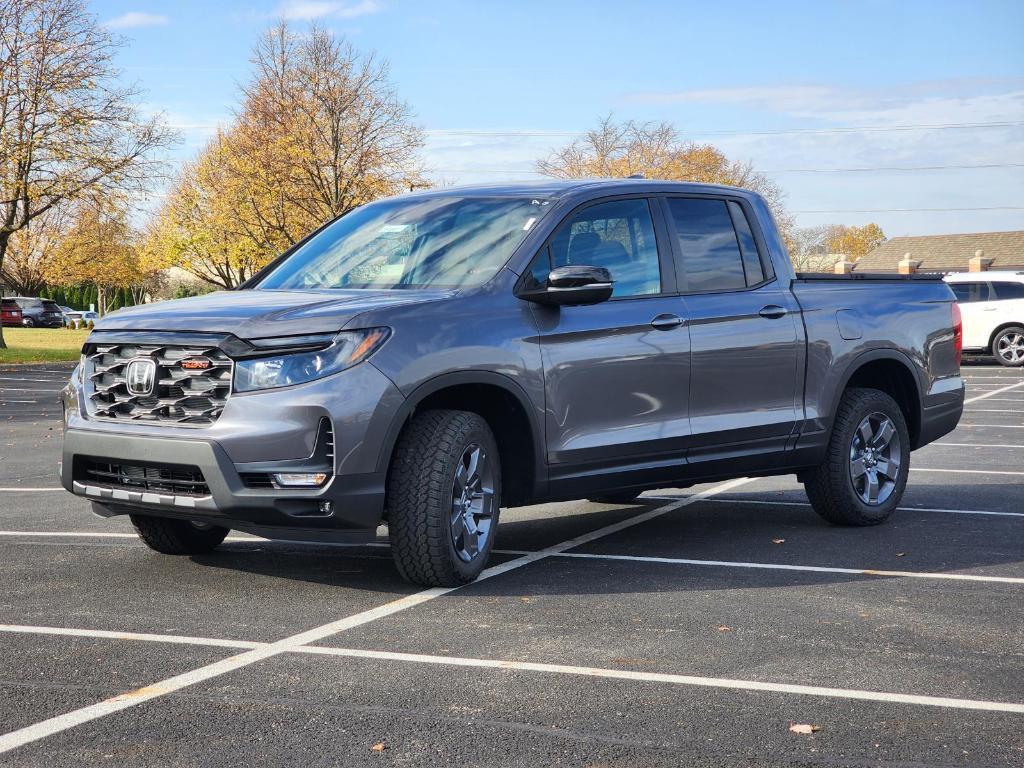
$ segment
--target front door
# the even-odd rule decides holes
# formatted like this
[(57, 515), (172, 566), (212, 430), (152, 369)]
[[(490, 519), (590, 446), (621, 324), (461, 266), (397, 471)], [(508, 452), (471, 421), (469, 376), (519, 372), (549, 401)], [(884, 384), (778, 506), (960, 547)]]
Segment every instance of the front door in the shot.
[(614, 289), (611, 300), (591, 306), (534, 307), (540, 331), (545, 380), (547, 460), (552, 494), (593, 493), (603, 482), (612, 487), (627, 482), (651, 482), (678, 476), (689, 431), (688, 415), (689, 339), (683, 301), (673, 293), (675, 282), (669, 247), (661, 222), (656, 229), (649, 199), (635, 197), (594, 203), (570, 215), (531, 265), (530, 278), (542, 282), (551, 268), (568, 264), (606, 267), (612, 274)]
[(788, 290), (775, 277), (763, 243), (759, 244), (742, 201), (705, 197), (667, 197), (664, 202), (679, 264), (678, 273), (690, 328), (691, 358), (689, 413), (692, 436), (688, 459), (691, 464), (726, 459), (734, 471), (767, 468), (778, 463), (801, 414), (803, 348), (798, 307)]

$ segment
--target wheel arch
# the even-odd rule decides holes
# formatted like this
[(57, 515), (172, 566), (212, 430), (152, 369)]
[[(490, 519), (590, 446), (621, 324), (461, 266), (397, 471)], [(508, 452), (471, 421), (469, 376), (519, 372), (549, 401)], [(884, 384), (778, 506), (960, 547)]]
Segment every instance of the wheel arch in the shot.
[(993, 329), (989, 337), (989, 340), (986, 349), (988, 352), (992, 352), (996, 338), (1005, 330), (1016, 327), (1019, 328), (1024, 329), (1024, 320), (1020, 320), (1018, 321), (1009, 321), (1001, 323)]
[(541, 429), (536, 408), (520, 385), (508, 376), (488, 371), (463, 371), (443, 374), (420, 384), (407, 398), (391, 420), (378, 459), (378, 467), (387, 472), (399, 437), (411, 418), (419, 411), (431, 408), (447, 408), (477, 413), (488, 422), (498, 445), (502, 471), (502, 505), (514, 506), (543, 495), (547, 480)]
[(903, 353), (894, 349), (886, 348), (869, 351), (859, 356), (848, 365), (843, 376), (832, 407), (832, 422), (834, 423), (842, 393), (851, 387), (866, 387), (880, 390), (890, 395), (896, 401), (904, 415), (910, 436), (912, 450), (918, 448), (921, 433), (923, 390), (919, 375), (910, 359)]

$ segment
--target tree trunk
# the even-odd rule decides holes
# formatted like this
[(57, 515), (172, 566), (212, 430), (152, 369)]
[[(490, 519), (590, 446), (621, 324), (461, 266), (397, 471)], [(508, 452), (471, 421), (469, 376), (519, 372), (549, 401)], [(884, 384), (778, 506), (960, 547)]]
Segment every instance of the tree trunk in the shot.
[[(0, 233), (0, 270), (2, 270), (4, 258), (7, 248), (10, 236), (10, 233)], [(0, 322), (0, 349), (6, 349), (7, 345), (3, 336), (3, 326)], [(0, 299), (3, 295), (3, 285), (1, 280), (0, 283)]]

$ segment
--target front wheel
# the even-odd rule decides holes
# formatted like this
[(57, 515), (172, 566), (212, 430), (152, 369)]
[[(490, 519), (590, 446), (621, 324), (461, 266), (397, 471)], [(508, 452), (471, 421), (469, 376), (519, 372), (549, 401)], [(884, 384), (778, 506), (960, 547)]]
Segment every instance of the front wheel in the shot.
[(30, 328), (35, 327), (36, 323), (32, 318), (23, 318), (23, 326)]
[(221, 544), (228, 533), (230, 529), (210, 524), (138, 514), (131, 514), (130, 518), (137, 534), (148, 547), (163, 554), (176, 555), (190, 555), (208, 553)]
[(1002, 330), (994, 339), (992, 345), (992, 352), (997, 361), (1003, 366), (1012, 367), (1018, 367), (1024, 365), (1024, 327), (1013, 326)]
[(836, 416), (825, 459), (821, 465), (808, 473), (804, 483), (807, 494), (815, 511), (829, 522), (840, 525), (862, 526), (875, 525), (885, 521), (899, 504), (907, 482), (910, 459), (910, 438), (903, 413), (893, 398), (878, 390), (863, 388), (850, 388), (843, 393)]
[(390, 466), (387, 493), (387, 516), (393, 557), (400, 574), (408, 581), (428, 586), (449, 587), (468, 583), (477, 578), (485, 566), (492, 548), (499, 515), (501, 471), (497, 443), (486, 421), (475, 413), (453, 410), (428, 410), (416, 415), (401, 435)]

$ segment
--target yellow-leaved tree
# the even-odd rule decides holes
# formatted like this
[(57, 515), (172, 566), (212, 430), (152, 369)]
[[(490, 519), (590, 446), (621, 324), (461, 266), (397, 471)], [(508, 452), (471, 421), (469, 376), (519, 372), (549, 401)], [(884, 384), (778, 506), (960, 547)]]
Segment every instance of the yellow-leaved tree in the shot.
[(125, 203), (113, 197), (95, 197), (77, 201), (70, 212), (70, 224), (46, 267), (45, 276), (47, 283), (64, 285), (94, 283), (98, 290), (98, 311), (102, 316), (108, 309), (111, 289), (139, 287), (152, 277), (153, 267), (147, 264), (140, 253), (137, 233), (133, 230)]
[(867, 254), (884, 243), (887, 239), (881, 227), (875, 223), (869, 223), (861, 226), (835, 225), (827, 227), (825, 234), (825, 244), (830, 254), (842, 254), (855, 261)]
[(349, 44), (317, 26), (300, 37), (282, 21), (264, 33), (253, 52), (254, 77), (243, 90), (243, 102), (234, 121), (205, 147), (198, 160), (186, 166), (150, 230), (146, 250), (167, 265), (176, 265), (211, 284), (227, 288), (236, 287), (279, 253), (322, 224), (368, 201), (425, 185), (417, 153), (423, 143), (422, 132), (413, 123), (408, 107), (398, 99), (389, 83), (387, 67), (372, 56), (360, 56)]
[(553, 178), (624, 177), (640, 174), (647, 178), (730, 185), (747, 189), (761, 194), (770, 206), (784, 240), (788, 241), (793, 228), (793, 220), (783, 206), (784, 193), (774, 182), (754, 170), (751, 163), (729, 159), (722, 151), (710, 144), (702, 144), (683, 139), (676, 128), (668, 122), (640, 123), (634, 121), (616, 122), (609, 115), (583, 137), (554, 151), (549, 157), (536, 161), (537, 172)]

